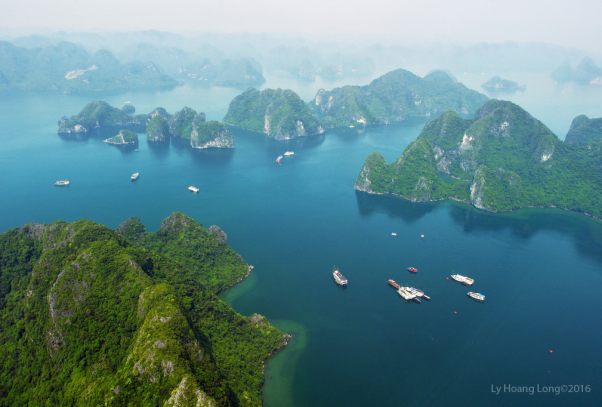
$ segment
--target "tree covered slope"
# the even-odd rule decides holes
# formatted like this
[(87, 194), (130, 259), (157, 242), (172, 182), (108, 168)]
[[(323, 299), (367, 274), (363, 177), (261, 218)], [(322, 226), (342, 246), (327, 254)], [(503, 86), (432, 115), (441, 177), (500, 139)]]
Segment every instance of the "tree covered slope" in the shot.
[(431, 117), (451, 109), (466, 115), (472, 114), (487, 100), (486, 96), (467, 88), (442, 71), (434, 71), (423, 78), (403, 69), (398, 69), (381, 76), (365, 86), (345, 86), (328, 91), (320, 90), (309, 106), (325, 128), (331, 128), (371, 124), (386, 124), (398, 122), (414, 117)]
[(464, 119), (454, 112), (447, 112), (426, 125), (419, 137), (407, 147), (402, 156), (393, 163), (387, 164), (381, 155), (375, 153), (368, 157), (356, 182), (356, 189), (372, 193), (397, 195), (413, 201), (425, 201), (451, 199), (470, 203), (479, 208), (494, 211), (503, 211), (526, 207), (556, 207), (590, 214), (597, 217), (602, 217), (602, 142), (598, 141), (576, 145), (562, 142), (544, 125), (512, 102), (492, 100), (483, 105), (472, 120)]
[(590, 118), (585, 115), (580, 115), (574, 118), (565, 139), (565, 143), (570, 144), (586, 145), (601, 141), (602, 141), (602, 118)]
[(254, 89), (250, 89), (231, 100), (224, 122), (246, 130), (263, 133), (268, 137), (281, 140), (313, 135), (322, 133), (323, 129), (303, 100), (294, 91), (279, 89), (266, 89), (261, 91)]
[(221, 238), (182, 214), (174, 214), (165, 220), (157, 233), (148, 233), (138, 220), (127, 221), (115, 231), (89, 221), (43, 225), (27, 225), (0, 235), (0, 405), (79, 405), (260, 406), (264, 360), (288, 339), (261, 316), (244, 317), (238, 314), (216, 296), (219, 291), (232, 285), (248, 273), (248, 266)]

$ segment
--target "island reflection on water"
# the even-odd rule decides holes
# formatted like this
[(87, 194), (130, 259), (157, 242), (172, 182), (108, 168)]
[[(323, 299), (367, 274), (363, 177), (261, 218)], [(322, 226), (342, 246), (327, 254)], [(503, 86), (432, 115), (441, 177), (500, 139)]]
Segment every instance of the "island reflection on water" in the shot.
[(453, 221), (462, 228), (465, 233), (476, 233), (483, 232), (488, 233), (509, 230), (514, 236), (524, 239), (529, 239), (540, 232), (549, 231), (564, 234), (571, 237), (578, 251), (602, 264), (602, 223), (584, 215), (573, 212), (550, 208), (532, 208), (502, 213), (487, 212), (462, 203), (449, 201), (418, 203), (392, 196), (370, 194), (356, 191), (356, 198), (359, 214), (363, 217), (367, 217), (377, 213), (385, 214), (392, 218), (402, 219), (405, 223), (410, 224), (439, 208), (445, 209)]

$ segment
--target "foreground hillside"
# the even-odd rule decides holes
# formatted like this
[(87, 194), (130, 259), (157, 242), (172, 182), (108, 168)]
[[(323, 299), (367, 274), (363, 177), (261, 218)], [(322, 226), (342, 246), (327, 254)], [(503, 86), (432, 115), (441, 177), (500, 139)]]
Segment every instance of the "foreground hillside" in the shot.
[(156, 233), (148, 233), (138, 220), (127, 221), (115, 231), (89, 221), (43, 225), (27, 225), (0, 235), (0, 405), (86, 405), (247, 406), (260, 405), (264, 361), (276, 350), (285, 344), (287, 338), (260, 316), (242, 317), (216, 296), (219, 291), (232, 285), (248, 274), (249, 267), (224, 241), (224, 234), (217, 228), (206, 229), (182, 214), (172, 214)]
[(451, 199), (469, 203), (479, 208), (494, 211), (503, 211), (527, 207), (557, 207), (602, 217), (602, 140), (598, 138), (588, 143), (573, 144), (561, 142), (549, 129), (518, 106), (510, 102), (493, 100), (486, 103), (477, 113), (473, 120), (465, 120), (454, 112), (448, 112), (426, 125), (419, 137), (407, 147), (401, 157), (391, 164), (387, 164), (382, 156), (376, 153), (368, 157), (356, 182), (356, 190), (379, 194), (391, 194), (415, 201), (426, 201)]

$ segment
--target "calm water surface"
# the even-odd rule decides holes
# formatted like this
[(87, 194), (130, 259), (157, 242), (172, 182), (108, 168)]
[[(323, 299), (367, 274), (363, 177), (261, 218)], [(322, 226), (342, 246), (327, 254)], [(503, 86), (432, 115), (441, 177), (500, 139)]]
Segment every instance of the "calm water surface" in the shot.
[[(352, 186), (366, 155), (376, 150), (392, 161), (419, 133), (424, 123), (416, 121), (394, 126), (332, 132), (326, 136), (286, 143), (271, 142), (258, 135), (235, 131), (236, 150), (196, 152), (174, 148), (152, 150), (142, 137), (138, 152), (124, 153), (95, 139), (82, 142), (65, 141), (55, 134), (58, 117), (78, 112), (89, 98), (57, 95), (4, 95), (0, 101), (0, 231), (26, 223), (87, 218), (114, 227), (128, 217), (137, 216), (152, 230), (173, 211), (183, 211), (206, 225), (219, 224), (228, 234), (230, 244), (256, 267), (252, 276), (223, 296), (241, 313), (261, 312), (296, 339), (268, 363), (264, 401), (269, 406), (356, 406), (526, 405), (599, 405), (602, 395), (602, 325), (599, 317), (602, 303), (602, 225), (582, 216), (558, 211), (522, 211), (507, 215), (490, 215), (458, 204), (414, 204), (394, 199), (357, 194)], [(515, 97), (562, 137), (575, 114), (591, 112), (592, 91), (562, 99), (564, 93), (540, 79), (529, 82), (527, 92)], [(236, 90), (181, 88), (168, 92), (108, 96), (104, 98), (117, 106), (130, 99), (141, 113), (162, 105), (171, 112), (185, 105), (207, 112), (209, 118), (221, 119)], [(592, 385), (591, 394), (492, 394), (492, 386)], [(405, 303), (385, 284), (388, 278), (424, 289), (433, 299), (424, 304)], [(481, 305), (466, 298), (467, 289), (445, 278), (454, 271), (476, 278), (474, 289), (487, 295), (487, 302)], [(329, 270), (336, 263), (351, 281), (344, 291), (333, 284)], [(274, 158), (288, 148), (297, 153), (277, 168)], [(58, 189), (51, 185), (57, 178), (70, 178), (72, 186)], [(305, 98), (315, 92), (314, 85), (295, 85)], [(186, 192), (190, 183), (202, 188), (198, 196)], [(129, 175), (136, 170), (142, 174), (138, 182), (130, 183)], [(421, 269), (415, 276), (404, 271), (410, 264)], [(550, 93), (562, 101), (557, 106), (549, 102)]]

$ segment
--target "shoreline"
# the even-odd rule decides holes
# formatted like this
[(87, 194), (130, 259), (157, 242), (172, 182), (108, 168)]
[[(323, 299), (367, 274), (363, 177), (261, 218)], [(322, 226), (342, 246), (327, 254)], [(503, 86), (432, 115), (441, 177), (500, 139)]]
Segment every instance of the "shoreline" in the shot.
[[(284, 331), (277, 327), (272, 321), (262, 314), (254, 313), (244, 317), (256, 325), (262, 322), (266, 322), (271, 326), (281, 332), (281, 340), (280, 345), (271, 351), (261, 362), (262, 371), (261, 392), (262, 401), (265, 395), (266, 371), (266, 367), (269, 360), (285, 349), (294, 338), (294, 335), (289, 332)], [(253, 271), (255, 267), (244, 260), (241, 255), (241, 259), (247, 267), (247, 271), (244, 275), (231, 285), (224, 288), (217, 293), (221, 300), (225, 302), (229, 306), (236, 312), (238, 313), (234, 306), (221, 297), (225, 292), (237, 286), (249, 277)]]
[(581, 212), (553, 205), (547, 206), (528, 206), (507, 210), (499, 210), (477, 206), (469, 201), (460, 199), (454, 197), (450, 197), (438, 199), (431, 199), (423, 201), (408, 198), (402, 195), (393, 193), (387, 193), (377, 192), (363, 188), (354, 185), (355, 191), (375, 196), (388, 196), (404, 200), (408, 202), (417, 203), (436, 203), (449, 201), (459, 203), (490, 214), (508, 214), (527, 209), (556, 209), (565, 212), (583, 216), (597, 222), (602, 223), (602, 218), (598, 217), (586, 212)]

